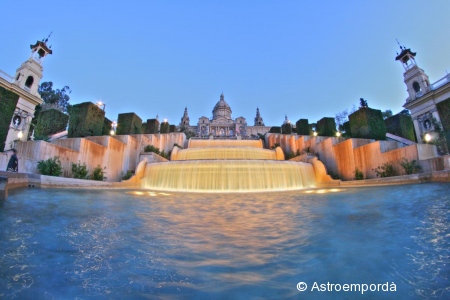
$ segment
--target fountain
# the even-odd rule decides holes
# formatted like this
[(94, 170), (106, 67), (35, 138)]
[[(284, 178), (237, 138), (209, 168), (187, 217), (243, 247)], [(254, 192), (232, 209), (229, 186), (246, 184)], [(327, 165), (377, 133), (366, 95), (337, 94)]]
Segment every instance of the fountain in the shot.
[(146, 165), (144, 177), (141, 182), (142, 188), (171, 191), (212, 192), (224, 192), (275, 191), (294, 190), (313, 187), (317, 184), (313, 164), (290, 161), (284, 161), (284, 155), (280, 146), (273, 150), (263, 149), (261, 140), (190, 140), (187, 150), (174, 147), (171, 156), (171, 162), (154, 163)]

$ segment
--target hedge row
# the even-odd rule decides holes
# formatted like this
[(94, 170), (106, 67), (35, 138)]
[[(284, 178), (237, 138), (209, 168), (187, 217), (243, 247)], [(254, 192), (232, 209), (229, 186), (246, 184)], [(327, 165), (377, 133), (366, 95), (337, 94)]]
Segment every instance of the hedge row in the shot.
[(148, 119), (146, 123), (145, 122), (145, 127), (143, 127), (143, 130), (145, 134), (154, 134), (158, 133), (160, 123), (159, 122), (157, 119)]
[(292, 124), (288, 123), (284, 124), (281, 127), (281, 132), (284, 134), (291, 134), (292, 132)]
[(386, 129), (381, 110), (372, 109), (372, 108), (365, 107), (360, 109), (349, 115), (350, 128), (351, 132), (351, 136), (354, 138), (361, 138), (381, 140), (386, 140)]
[(86, 102), (77, 104), (70, 107), (69, 112), (69, 122), (68, 137), (71, 138), (91, 136), (98, 136), (102, 135), (103, 129), (104, 124), (105, 112), (92, 102)]
[(48, 110), (42, 111), (38, 114), (35, 129), (35, 136), (48, 136), (66, 130), (67, 125), (69, 118), (69, 116), (58, 110), (54, 109), (50, 109)]
[(299, 119), (296, 123), (296, 131), (298, 135), (310, 135), (310, 128), (309, 126), (308, 119)]
[(316, 123), (316, 130), (319, 136), (335, 136), (336, 132), (336, 126), (335, 119), (330, 117), (325, 117), (321, 119)]
[(440, 116), (441, 122), (445, 136), (447, 143), (448, 149), (450, 149), (450, 98), (446, 100), (441, 102), (436, 105), (439, 116)]
[(167, 122), (162, 122), (160, 128), (160, 133), (169, 133), (170, 131), (170, 124)]
[(19, 95), (7, 90), (0, 86), (0, 151), (4, 151), (2, 150), (5, 149), (5, 144), (7, 137), (12, 118), (19, 98)]
[(274, 126), (270, 128), (269, 133), (281, 133), (281, 127), (279, 126)]
[(142, 119), (134, 113), (123, 113), (118, 115), (118, 119), (117, 132), (118, 135), (137, 134), (141, 134), (142, 132)]
[(102, 135), (110, 135), (112, 128), (112, 121), (105, 117), (104, 120), (102, 130)]
[(414, 131), (414, 125), (411, 117), (404, 114), (397, 114), (384, 120), (385, 126), (387, 132), (407, 139), (416, 142)]

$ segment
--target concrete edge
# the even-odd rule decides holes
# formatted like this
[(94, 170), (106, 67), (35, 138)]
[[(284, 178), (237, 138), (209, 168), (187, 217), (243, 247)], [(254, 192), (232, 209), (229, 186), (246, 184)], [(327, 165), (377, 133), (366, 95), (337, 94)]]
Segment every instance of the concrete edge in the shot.
[[(0, 185), (0, 200), (5, 199), (8, 195), (9, 190), (22, 187), (60, 188), (78, 188), (111, 189), (141, 189), (140, 180), (135, 179), (119, 182), (111, 182), (88, 180), (60, 177), (42, 175), (25, 173), (17, 173), (0, 171), (0, 177), (2, 181)], [(445, 170), (441, 171), (436, 171), (428, 173), (423, 173), (390, 177), (347, 181), (335, 180), (328, 182), (318, 183), (316, 187), (319, 188), (345, 187), (365, 187), (390, 185), (413, 184), (432, 182), (450, 182), (450, 170)]]
[(341, 181), (337, 184), (336, 182), (329, 182), (319, 183), (317, 187), (333, 187), (337, 186), (344, 187), (358, 187), (375, 186), (392, 185), (409, 184), (413, 184), (431, 182), (450, 182), (450, 170), (444, 170), (442, 171), (435, 171), (426, 173), (422, 173), (389, 177), (381, 178), (377, 178), (361, 180)]

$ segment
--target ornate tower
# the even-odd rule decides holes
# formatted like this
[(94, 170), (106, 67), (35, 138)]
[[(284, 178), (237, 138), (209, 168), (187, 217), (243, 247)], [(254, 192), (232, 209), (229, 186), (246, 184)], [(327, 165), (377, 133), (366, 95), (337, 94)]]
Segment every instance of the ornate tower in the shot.
[(254, 120), (254, 126), (265, 126), (262, 118), (260, 115), (260, 112), (258, 107), (257, 106), (256, 115), (256, 116)]
[(182, 126), (186, 127), (184, 126), (190, 126), (189, 121), (190, 123), (189, 119), (187, 107), (185, 107), (184, 114), (179, 125), (180, 127)]
[(26, 91), (35, 96), (40, 97), (38, 90), (39, 83), (43, 76), (43, 69), (42, 64), (44, 59), (47, 55), (52, 54), (52, 50), (47, 45), (46, 43), (48, 40), (49, 37), (40, 41), (37, 41), (34, 45), (30, 45), (31, 50), (31, 54), (28, 60), (23, 63), (16, 71), (15, 80), (15, 84)]
[[(0, 150), (7, 150), (17, 146), (17, 140), (27, 141), (29, 134), (31, 121), (34, 116), (36, 106), (42, 104), (43, 101), (38, 92), (38, 87), (43, 75), (43, 69), (42, 64), (44, 59), (48, 54), (52, 54), (52, 50), (47, 45), (48, 38), (37, 42), (33, 45), (30, 45), (31, 51), (30, 57), (18, 68), (14, 77), (7, 76), (5, 80), (0, 80), (0, 86), (16, 95), (17, 99), (15, 110), (12, 114), (8, 132), (4, 144), (4, 149)], [(30, 138), (34, 138), (33, 133)]]
[(407, 87), (407, 91), (409, 96), (406, 100), (406, 102), (412, 101), (422, 96), (427, 93), (430, 89), (430, 85), (428, 76), (423, 69), (419, 68), (415, 60), (416, 53), (412, 52), (410, 49), (406, 49), (405, 47), (400, 45), (401, 52), (399, 55), (397, 52), (396, 60), (401, 62), (405, 70), (404, 75), (404, 81)]

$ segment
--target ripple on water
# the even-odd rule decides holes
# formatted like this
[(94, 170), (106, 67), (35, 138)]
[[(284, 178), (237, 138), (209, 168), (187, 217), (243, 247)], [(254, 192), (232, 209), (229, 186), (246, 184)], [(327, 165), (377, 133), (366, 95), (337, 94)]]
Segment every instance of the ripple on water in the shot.
[[(374, 283), (396, 282), (398, 294), (383, 296), (393, 299), (404, 298), (446, 298), (450, 296), (449, 285), (449, 189), (448, 185), (430, 184), (429, 185), (352, 189), (329, 192), (325, 189), (319, 193), (303, 191), (254, 194), (197, 194), (115, 191), (35, 190), (25, 198), (20, 190), (14, 191), (0, 209), (0, 261), (0, 297), (5, 299), (24, 298), (42, 299), (175, 298), (295, 298), (301, 296), (296, 288), (297, 282)], [(347, 298), (347, 294), (320, 294), (325, 298)], [(304, 292), (305, 297), (315, 296)], [(428, 201), (422, 201), (425, 193)]]

